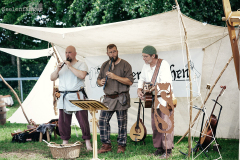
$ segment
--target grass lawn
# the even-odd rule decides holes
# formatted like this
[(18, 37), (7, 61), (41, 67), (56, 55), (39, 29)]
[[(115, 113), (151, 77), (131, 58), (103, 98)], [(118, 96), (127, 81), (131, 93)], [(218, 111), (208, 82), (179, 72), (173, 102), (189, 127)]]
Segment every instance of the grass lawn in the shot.
[[(22, 130), (27, 129), (27, 124), (18, 124), (16, 123), (12, 124), (8, 122), (4, 125), (0, 125), (0, 160), (4, 159), (9, 160), (25, 159), (27, 160), (52, 159), (51, 152), (46, 143), (42, 142), (11, 143), (12, 138), (11, 133), (18, 129)], [(113, 159), (126, 160), (124, 159), (133, 160), (150, 160), (159, 159), (159, 157), (152, 156), (155, 150), (152, 143), (152, 135), (147, 135), (145, 141), (145, 145), (138, 143), (136, 144), (130, 140), (130, 138), (128, 135), (126, 151), (127, 152), (123, 153), (117, 154), (117, 134), (111, 134), (112, 145), (114, 151), (98, 155), (98, 158), (108, 160)], [(213, 151), (213, 143), (211, 146), (208, 153), (207, 151), (208, 158), (203, 154), (196, 158), (197, 160), (204, 159), (220, 159), (220, 154), (224, 160), (238, 160), (239, 143), (239, 139), (223, 139), (217, 138), (218, 142), (223, 149), (220, 149), (220, 153)], [(68, 142), (73, 143), (80, 140), (83, 144), (81, 148), (80, 158), (76, 158), (79, 160), (91, 159), (93, 156), (92, 152), (86, 151), (84, 142), (81, 138), (81, 130), (78, 128), (72, 127), (72, 131), (71, 138)], [(183, 141), (176, 145), (176, 143), (181, 137), (176, 135), (174, 138), (175, 147), (173, 150), (172, 157), (168, 159), (183, 159), (186, 157), (179, 152), (179, 149), (187, 154), (188, 148), (188, 141), (186, 137)], [(59, 144), (63, 143), (59, 136), (55, 140), (53, 135), (53, 133), (51, 141)], [(11, 107), (9, 112), (7, 114), (7, 118), (11, 116), (17, 108)], [(101, 146), (100, 137), (98, 133), (98, 148), (102, 147)], [(193, 141), (193, 147), (197, 144)], [(195, 138), (195, 142), (199, 139)], [(77, 133), (79, 137), (75, 134)]]

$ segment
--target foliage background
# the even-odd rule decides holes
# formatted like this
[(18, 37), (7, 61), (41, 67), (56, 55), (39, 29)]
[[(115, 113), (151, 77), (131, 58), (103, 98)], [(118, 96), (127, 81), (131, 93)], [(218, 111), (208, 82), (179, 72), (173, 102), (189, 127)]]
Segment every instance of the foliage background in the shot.
[[(122, 21), (144, 17), (172, 10), (175, 4), (175, 0), (96, 0), (65, 0), (61, 1), (57, 0), (2, 0), (0, 3), (0, 22), (3, 23), (19, 25), (43, 27), (56, 27), (61, 28), (74, 27), (89, 26)], [(178, 1), (182, 13), (196, 20), (215, 25), (224, 26), (225, 24), (221, 19), (224, 15), (223, 8), (221, 0), (183, 0)], [(45, 49), (49, 46), (48, 42), (40, 40), (20, 34), (14, 34), (14, 32), (0, 28), (0, 47), (5, 48), (28, 49)], [(32, 59), (32, 60), (20, 58), (21, 64), (21, 77), (39, 77), (50, 57), (42, 57), (44, 58)], [(17, 72), (16, 57), (0, 51), (0, 73), (4, 78), (17, 77)], [(30, 92), (36, 81), (24, 81), (23, 83), (24, 99), (29, 92)], [(0, 82), (0, 95), (10, 94), (10, 92), (6, 85)], [(230, 0), (233, 12), (240, 8), (239, 0)], [(25, 8), (40, 8), (40, 11), (17, 11), (14, 9)], [(17, 81), (8, 82), (16, 91), (18, 85)]]

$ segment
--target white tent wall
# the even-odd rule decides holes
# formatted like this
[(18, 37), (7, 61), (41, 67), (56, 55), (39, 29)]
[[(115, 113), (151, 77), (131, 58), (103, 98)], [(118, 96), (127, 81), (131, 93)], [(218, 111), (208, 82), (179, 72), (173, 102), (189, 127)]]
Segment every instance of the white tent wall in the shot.
[[(56, 60), (53, 56), (49, 61), (41, 75), (37, 82), (31, 91), (22, 104), (22, 105), (27, 116), (29, 120), (31, 119), (37, 123), (37, 124), (46, 123), (52, 119), (59, 117), (54, 115), (53, 104), (53, 98), (52, 94), (53, 88), (53, 83), (50, 79), (50, 75), (53, 70), (54, 70), (54, 65), (56, 64)], [(19, 107), (17, 111), (8, 119), (6, 119), (12, 123), (27, 123), (27, 121), (23, 114), (21, 107)]]
[[(217, 137), (228, 138), (234, 138), (238, 139), (239, 137), (239, 94), (238, 85), (237, 81), (235, 68), (234, 64), (234, 60), (232, 60), (220, 79), (216, 85), (206, 105), (208, 115), (210, 115), (214, 102), (210, 99), (216, 99), (219, 94), (221, 90), (220, 85), (225, 86), (226, 84), (226, 89), (224, 94), (220, 97), (218, 102), (223, 106), (217, 130)], [(201, 93), (205, 98), (206, 90), (206, 85), (209, 84), (213, 85), (215, 81), (232, 55), (232, 51), (229, 36), (228, 36), (210, 46), (205, 49), (205, 55), (203, 61), (203, 73), (201, 89)], [(218, 116), (219, 110), (220, 108), (217, 104), (215, 111), (215, 115)], [(215, 61), (216, 59), (216, 64), (214, 67)]]
[[(211, 100), (214, 99), (215, 101), (221, 90), (220, 86), (226, 85), (226, 89), (223, 95), (219, 97), (218, 102), (223, 106), (217, 128), (216, 137), (221, 138), (230, 138), (239, 139), (239, 92), (237, 84), (237, 81), (234, 64), (233, 59), (219, 80), (209, 98), (206, 104), (207, 115), (209, 116), (215, 103)], [(201, 94), (202, 98), (198, 97), (194, 102), (193, 100), (193, 104), (200, 108), (205, 99), (207, 94), (207, 90), (206, 87), (208, 83), (212, 86), (220, 74), (227, 62), (230, 58), (232, 56), (232, 52), (229, 37), (228, 35), (221, 40), (205, 48), (202, 69)], [(187, 98), (181, 97), (177, 97), (178, 102), (174, 117), (175, 125), (174, 131), (175, 135), (183, 135), (188, 130), (189, 124), (189, 111), (187, 105)], [(198, 119), (195, 124), (192, 131), (192, 136), (198, 137), (199, 135), (202, 119), (202, 114), (200, 114)], [(220, 106), (216, 105), (214, 112), (214, 114), (218, 117)], [(199, 110), (193, 109), (192, 119), (194, 119), (198, 111)], [(206, 118), (205, 116), (204, 125), (206, 122)], [(215, 61), (216, 59), (216, 64), (214, 67)]]

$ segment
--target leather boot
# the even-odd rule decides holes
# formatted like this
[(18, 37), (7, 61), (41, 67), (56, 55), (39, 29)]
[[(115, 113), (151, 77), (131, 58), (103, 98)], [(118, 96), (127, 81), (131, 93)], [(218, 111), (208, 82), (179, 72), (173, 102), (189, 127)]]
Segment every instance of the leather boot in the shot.
[(118, 145), (118, 148), (117, 153), (124, 153), (126, 148), (126, 146), (124, 146)]
[(105, 152), (112, 151), (112, 147), (111, 144), (102, 144), (102, 147), (98, 150), (98, 154), (105, 153)]

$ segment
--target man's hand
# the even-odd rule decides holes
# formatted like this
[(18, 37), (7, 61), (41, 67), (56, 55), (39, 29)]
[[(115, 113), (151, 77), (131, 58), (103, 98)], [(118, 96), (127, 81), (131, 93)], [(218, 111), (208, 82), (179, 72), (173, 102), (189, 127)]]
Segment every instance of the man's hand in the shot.
[(104, 85), (106, 80), (105, 79), (105, 78), (102, 79), (97, 81), (97, 82), (99, 86), (103, 86)]
[(50, 79), (51, 81), (55, 81), (58, 77), (59, 76), (59, 72), (62, 68), (62, 64), (65, 62), (62, 62), (57, 65), (57, 69), (51, 74)]
[(115, 79), (116, 75), (114, 73), (107, 71), (106, 74), (108, 78)]
[[(152, 87), (152, 86), (148, 87), (145, 87), (144, 92), (145, 93), (149, 92), (149, 93), (155, 90), (155, 86)], [(147, 88), (147, 89), (146, 90), (146, 88)]]
[(71, 62), (64, 60), (64, 62), (68, 67), (68, 68), (72, 67)]
[(155, 86), (154, 86), (148, 91), (151, 92), (155, 90)]
[(129, 85), (129, 86), (133, 84), (133, 82), (132, 82), (126, 77), (121, 77), (117, 75), (113, 74), (115, 73), (109, 72), (107, 70), (106, 75), (107, 77), (111, 79), (115, 80), (123, 84), (128, 85)]
[(64, 66), (61, 66), (65, 63), (63, 62), (62, 62), (57, 65), (58, 73), (62, 68)]
[(138, 97), (142, 100), (144, 100), (144, 94), (142, 93), (142, 89), (140, 88), (139, 87), (137, 91)]

